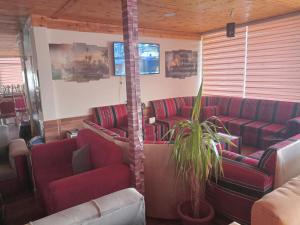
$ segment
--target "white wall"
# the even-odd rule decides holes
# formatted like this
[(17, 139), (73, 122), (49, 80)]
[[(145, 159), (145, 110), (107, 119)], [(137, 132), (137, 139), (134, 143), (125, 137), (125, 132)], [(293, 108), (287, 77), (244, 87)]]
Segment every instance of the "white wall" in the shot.
[[(112, 62), (112, 42), (117, 41), (122, 41), (122, 35), (81, 32), (50, 29), (39, 27), (34, 27), (34, 31), (37, 53), (38, 66), (40, 79), (42, 104), (43, 112), (45, 121), (55, 119), (86, 115), (91, 107), (124, 103), (126, 99), (125, 77), (119, 77), (113, 76), (113, 67), (111, 64), (111, 77), (108, 79), (102, 79), (98, 81), (90, 81), (85, 83), (69, 82), (61, 80), (52, 80), (50, 55), (48, 43), (85, 43), (95, 45), (108, 47), (110, 51), (109, 56)], [(160, 44), (161, 58), (159, 75), (140, 76), (141, 86), (141, 100), (147, 104), (149, 100), (173, 97), (195, 95), (198, 89), (200, 81), (200, 76), (196, 76), (183, 79), (165, 78), (165, 51), (183, 49), (199, 51), (200, 45), (200, 41), (192, 40), (165, 39), (159, 38), (146, 38), (142, 37), (139, 41), (156, 43)]]

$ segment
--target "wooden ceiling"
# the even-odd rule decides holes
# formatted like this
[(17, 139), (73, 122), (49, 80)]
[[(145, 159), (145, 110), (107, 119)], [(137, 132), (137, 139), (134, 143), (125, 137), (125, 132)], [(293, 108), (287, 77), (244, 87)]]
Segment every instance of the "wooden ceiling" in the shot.
[[(235, 22), (238, 24), (249, 22), (300, 11), (300, 0), (138, 0), (139, 8), (139, 26), (142, 28), (166, 31), (199, 34), (208, 31), (223, 28), (227, 22)], [(70, 20), (89, 22), (121, 26), (122, 22), (121, 17), (121, 0), (8, 0), (0, 0), (0, 57), (2, 54), (1, 52), (10, 51), (14, 49), (12, 45), (24, 19), (31, 14), (36, 14), (45, 16), (50, 18)]]

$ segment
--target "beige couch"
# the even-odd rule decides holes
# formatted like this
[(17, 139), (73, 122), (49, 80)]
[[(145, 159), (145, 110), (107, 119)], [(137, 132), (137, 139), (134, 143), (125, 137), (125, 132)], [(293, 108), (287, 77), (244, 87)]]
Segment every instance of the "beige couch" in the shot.
[(259, 200), (253, 205), (251, 219), (251, 225), (300, 225), (300, 176), (292, 179), (281, 187), (266, 195), (261, 199)]
[(99, 198), (59, 212), (46, 217), (28, 224), (33, 225), (146, 225), (145, 216), (145, 212), (144, 199), (142, 195), (132, 188), (128, 188)]

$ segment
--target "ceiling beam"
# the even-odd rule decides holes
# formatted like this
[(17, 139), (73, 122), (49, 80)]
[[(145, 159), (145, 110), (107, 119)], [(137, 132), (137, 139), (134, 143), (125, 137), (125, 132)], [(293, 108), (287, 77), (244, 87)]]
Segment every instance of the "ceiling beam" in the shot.
[[(115, 25), (111, 24), (106, 24), (87, 22), (76, 21), (72, 20), (58, 19), (51, 18), (39, 15), (31, 15), (31, 22), (32, 26), (45, 27), (55, 29), (67, 30), (85, 32), (103, 33), (116, 34), (123, 34), (122, 26)], [(139, 36), (155, 37), (168, 38), (176, 39), (180, 39), (201, 40), (201, 35), (197, 33), (180, 32), (174, 31), (160, 30), (152, 29), (141, 27), (139, 27)]]
[(73, 6), (78, 2), (80, 1), (78, 0), (67, 0), (55, 13), (50, 17), (53, 18), (57, 18), (61, 16), (61, 15)]

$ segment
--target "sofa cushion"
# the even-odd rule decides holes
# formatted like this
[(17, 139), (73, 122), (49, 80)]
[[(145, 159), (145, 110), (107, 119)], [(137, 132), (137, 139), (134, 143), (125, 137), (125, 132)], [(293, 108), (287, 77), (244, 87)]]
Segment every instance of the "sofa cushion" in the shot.
[(247, 119), (251, 120), (255, 120), (256, 119), (259, 103), (260, 101), (256, 99), (244, 99), (242, 107), (241, 117)]
[(242, 136), (243, 132), (243, 127), (247, 124), (252, 122), (252, 120), (239, 118), (239, 119), (232, 120), (227, 122), (227, 127), (229, 132), (234, 135), (238, 136)]
[(111, 106), (114, 114), (115, 123), (114, 126), (117, 127), (126, 126), (127, 124), (127, 117), (128, 119), (127, 112), (127, 106), (124, 104), (118, 104), (120, 105), (115, 105)]
[(219, 114), (219, 106), (215, 105), (216, 106), (207, 106), (202, 108), (201, 115), (201, 120), (203, 121), (208, 119), (214, 116), (219, 116), (220, 112)]
[(282, 124), (279, 124), (273, 123), (271, 124), (270, 124), (260, 129), (262, 129), (261, 136), (263, 137), (271, 135), (277, 135), (283, 132), (286, 128), (286, 126)]
[(218, 103), (220, 110), (220, 114), (224, 115), (228, 115), (229, 106), (230, 106), (231, 97), (225, 96), (220, 96), (219, 99)]
[(271, 123), (260, 121), (254, 121), (250, 123), (244, 125), (243, 130), (243, 144), (254, 146), (258, 147), (259, 145), (262, 129), (264, 127), (270, 124)]
[(105, 128), (111, 128), (115, 126), (115, 120), (113, 111), (111, 106), (102, 106), (104, 107), (100, 107), (94, 108), (94, 114), (93, 112), (94, 120), (94, 121), (98, 123), (101, 126)]
[(92, 169), (92, 165), (90, 157), (89, 145), (84, 145), (79, 149), (75, 151), (73, 151), (72, 160), (72, 165), (73, 173), (76, 174), (77, 174), (88, 171), (91, 169)]
[(151, 104), (154, 115), (156, 118), (157, 119), (163, 119), (167, 117), (167, 115), (165, 105), (163, 100), (153, 100), (155, 101), (151, 101), (150, 104)]
[(187, 96), (189, 97), (184, 97), (186, 107), (187, 106), (193, 106), (195, 102), (196, 97), (194, 96)]
[(268, 100), (261, 100), (259, 104), (257, 118), (257, 120), (267, 122), (272, 122), (275, 111), (276, 101)]
[(174, 98), (168, 98), (170, 99), (165, 99), (164, 101), (166, 112), (166, 117), (172, 117), (177, 115), (177, 107), (176, 102)]
[(242, 98), (232, 97), (234, 98), (231, 98), (230, 104), (229, 106), (228, 115), (234, 117), (240, 117), (241, 113), (242, 106), (243, 100)]
[(178, 97), (173, 99), (175, 99), (175, 101), (177, 109), (177, 115), (180, 115), (182, 111), (181, 111), (184, 106), (185, 106), (185, 102), (184, 97)]
[(216, 117), (218, 118), (215, 120), (216, 125), (219, 126), (223, 126), (227, 127), (227, 123), (230, 121), (238, 119), (237, 117), (225, 116), (221, 115)]
[(187, 119), (190, 119), (192, 115), (193, 107), (191, 106), (183, 106), (181, 109), (181, 116)]
[(278, 103), (277, 101), (277, 105), (274, 119), (274, 123), (284, 124), (285, 123), (295, 115), (296, 109), (296, 103), (290, 102), (283, 102), (279, 101)]
[(222, 157), (227, 158), (225, 159), (229, 159), (239, 162), (244, 163), (248, 165), (256, 167), (257, 166), (259, 161), (256, 159), (245, 156), (242, 155), (231, 151), (223, 150), (222, 153)]

